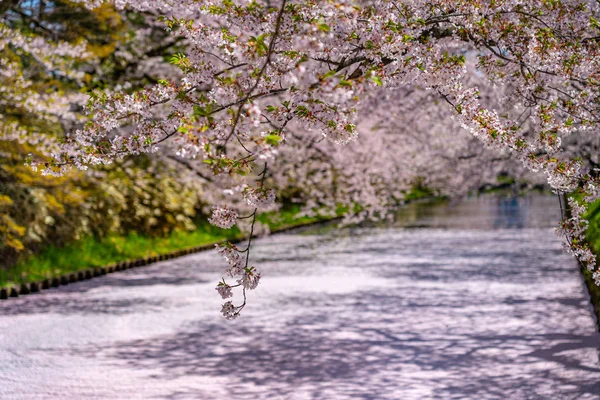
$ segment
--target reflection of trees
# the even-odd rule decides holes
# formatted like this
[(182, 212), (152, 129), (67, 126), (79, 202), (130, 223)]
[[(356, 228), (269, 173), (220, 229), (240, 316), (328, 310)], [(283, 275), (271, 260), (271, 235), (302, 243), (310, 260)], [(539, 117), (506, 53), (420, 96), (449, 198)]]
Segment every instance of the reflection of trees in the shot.
[(494, 228), (523, 228), (525, 224), (525, 212), (520, 205), (520, 199), (516, 197), (498, 197), (497, 202), (497, 208), (496, 217), (493, 224)]

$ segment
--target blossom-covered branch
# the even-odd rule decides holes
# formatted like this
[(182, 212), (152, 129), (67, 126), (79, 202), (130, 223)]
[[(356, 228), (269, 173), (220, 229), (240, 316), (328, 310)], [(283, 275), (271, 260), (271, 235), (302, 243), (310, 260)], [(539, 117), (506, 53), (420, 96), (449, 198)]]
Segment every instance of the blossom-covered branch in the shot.
[[(228, 264), (227, 275), (232, 278), (240, 277), (235, 285), (229, 285), (223, 277), (216, 289), (224, 300), (232, 296), (232, 288), (242, 286), (243, 303), (236, 307), (230, 300), (224, 304), (221, 311), (227, 319), (236, 319), (247, 303), (246, 290), (252, 290), (256, 288), (259, 282), (261, 275), (254, 266), (249, 265), (252, 242), (257, 215), (259, 208), (265, 208), (271, 205), (275, 199), (274, 191), (265, 189), (264, 185), (268, 170), (266, 161), (260, 175), (258, 187), (254, 188), (246, 187), (243, 192), (248, 204), (255, 207), (252, 213), (244, 218), (252, 218), (247, 246), (244, 250), (239, 250), (234, 244), (227, 242), (216, 246), (218, 251)], [(235, 213), (224, 208), (214, 208), (210, 222), (214, 225), (228, 228), (232, 226), (232, 218), (239, 218)]]
[[(180, 69), (180, 77), (166, 77), (156, 85), (134, 93), (96, 93), (88, 105), (92, 117), (84, 128), (71, 133), (45, 172), (62, 173), (71, 164), (79, 167), (107, 163), (126, 155), (172, 151), (180, 157), (199, 158), (217, 176), (232, 179), (232, 187), (266, 161), (295, 175), (279, 158), (288, 153), (296, 166), (304, 161), (315, 168), (287, 182), (317, 182), (313, 193), (319, 204), (347, 203), (363, 216), (381, 216), (389, 205), (401, 201), (408, 182), (418, 177), (417, 167), (427, 164), (412, 154), (444, 159), (439, 148), (466, 143), (451, 132), (459, 125), (485, 146), (495, 151), (494, 156), (456, 154), (458, 159), (505, 165), (507, 160), (517, 161), (518, 167), (543, 174), (549, 185), (558, 192), (580, 191), (586, 204), (600, 198), (598, 172), (580, 154), (585, 145), (570, 146), (576, 139), (594, 143), (600, 121), (600, 19), (598, 2), (526, 0), (483, 1), (479, 0), (356, 1), (320, 2), (297, 0), (267, 2), (186, 0), (178, 2), (116, 1), (116, 6), (142, 11), (154, 9), (161, 13), (166, 29), (185, 44), (186, 50), (173, 56), (171, 62)], [(411, 121), (411, 111), (422, 99), (446, 105), (445, 113), (432, 106), (430, 115), (420, 114), (426, 123), (435, 128), (441, 115), (447, 122), (445, 144), (426, 134), (427, 128)], [(570, 248), (594, 272), (598, 268), (581, 238), (582, 222), (578, 219), (562, 223)], [(269, 197), (262, 186), (235, 192), (250, 205), (259, 206)], [(229, 227), (238, 216), (231, 208), (217, 208), (211, 220), (221, 227)], [(237, 316), (240, 309), (230, 303), (224, 309), (226, 316)], [(582, 218), (586, 207), (573, 204), (574, 218)], [(327, 143), (350, 144), (338, 154)], [(417, 134), (401, 129), (409, 123), (418, 126)], [(235, 260), (236, 248), (227, 247), (227, 258)], [(229, 295), (229, 287), (224, 281), (220, 294)], [(451, 164), (444, 160), (437, 172)], [(478, 175), (470, 170), (460, 176)], [(254, 284), (238, 283), (248, 289)]]

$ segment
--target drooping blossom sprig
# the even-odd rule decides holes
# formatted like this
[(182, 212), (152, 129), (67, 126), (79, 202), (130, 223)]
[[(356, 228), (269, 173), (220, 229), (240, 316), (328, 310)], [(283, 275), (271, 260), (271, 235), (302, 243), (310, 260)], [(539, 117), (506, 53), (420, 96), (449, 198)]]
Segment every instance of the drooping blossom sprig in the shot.
[(243, 302), (236, 306), (231, 300), (223, 304), (221, 312), (228, 319), (236, 319), (247, 304), (247, 296), (246, 291), (255, 289), (258, 285), (262, 274), (253, 266), (249, 265), (252, 242), (257, 216), (259, 209), (269, 207), (275, 200), (274, 190), (265, 190), (264, 186), (269, 167), (265, 161), (262, 172), (258, 175), (257, 188), (246, 187), (243, 191), (247, 193), (258, 193), (256, 201), (250, 204), (255, 207), (251, 214), (244, 217), (240, 217), (232, 211), (224, 208), (214, 210), (212, 217), (208, 220), (215, 226), (231, 228), (237, 221), (232, 221), (233, 216), (237, 218), (252, 219), (246, 248), (240, 251), (234, 243), (227, 242), (216, 245), (217, 251), (223, 258), (228, 266), (225, 272), (228, 277), (236, 280), (236, 284), (229, 284), (224, 276), (215, 289), (224, 300), (233, 296), (232, 288), (242, 287)]

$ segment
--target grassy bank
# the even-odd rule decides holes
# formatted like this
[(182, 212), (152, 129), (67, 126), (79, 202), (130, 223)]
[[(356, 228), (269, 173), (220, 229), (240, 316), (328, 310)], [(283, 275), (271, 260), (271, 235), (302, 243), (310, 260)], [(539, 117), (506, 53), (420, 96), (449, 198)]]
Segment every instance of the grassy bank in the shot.
[[(600, 201), (598, 201), (591, 205), (590, 205), (587, 216), (590, 223), (586, 236), (590, 246), (596, 255), (598, 263), (600, 260)], [(598, 320), (599, 328), (600, 326), (600, 287), (595, 284), (592, 278), (592, 273), (587, 270), (582, 268), (582, 273), (589, 290), (592, 302)]]
[[(177, 251), (213, 244), (226, 240), (239, 240), (244, 236), (237, 227), (225, 230), (213, 226), (205, 222), (192, 231), (175, 231), (166, 236), (148, 236), (134, 233), (124, 236), (112, 235), (101, 239), (90, 237), (60, 247), (50, 246), (36, 254), (21, 260), (10, 268), (0, 265), (0, 287), (12, 286), (49, 279), (96, 267), (104, 267), (116, 263), (173, 253)], [(286, 229), (332, 219), (332, 216), (322, 216), (308, 217), (299, 215), (301, 206), (297, 205), (288, 205), (276, 212), (265, 213), (257, 215), (257, 221), (267, 225), (271, 231)], [(439, 198), (431, 191), (417, 184), (406, 195), (406, 202), (427, 199), (434, 200)], [(348, 211), (348, 207), (340, 207), (337, 211), (338, 217)]]
[[(146, 236), (133, 233), (125, 236), (110, 236), (99, 240), (93, 237), (89, 237), (62, 247), (48, 247), (37, 254), (22, 260), (10, 268), (0, 268), (0, 287), (16, 285), (55, 277), (83, 270), (92, 267), (101, 267), (124, 261), (171, 253), (178, 250), (217, 243), (224, 240), (232, 240), (241, 239), (243, 235), (237, 227), (226, 230), (220, 229), (206, 223), (201, 225), (195, 231), (176, 231), (167, 236), (159, 237)], [(257, 220), (268, 225), (271, 230), (277, 230), (299, 226), (328, 219), (324, 217), (298, 217), (299, 207), (292, 207), (276, 213), (266, 213), (258, 216)]]

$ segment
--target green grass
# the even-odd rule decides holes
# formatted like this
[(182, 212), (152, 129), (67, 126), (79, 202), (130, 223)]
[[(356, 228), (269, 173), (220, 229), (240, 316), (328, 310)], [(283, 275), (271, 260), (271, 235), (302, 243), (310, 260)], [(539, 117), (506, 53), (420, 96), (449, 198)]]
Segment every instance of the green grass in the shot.
[[(90, 237), (60, 247), (50, 246), (36, 254), (21, 260), (15, 265), (8, 268), (0, 267), (0, 287), (15, 286), (25, 283), (48, 279), (94, 267), (102, 267), (125, 261), (172, 253), (179, 250), (216, 243), (226, 240), (241, 240), (243, 236), (237, 227), (225, 230), (214, 227), (206, 222), (193, 231), (175, 231), (166, 236), (149, 236), (132, 233), (124, 236), (112, 235), (101, 239)], [(300, 205), (288, 205), (279, 211), (259, 214), (256, 220), (267, 225), (273, 231), (305, 225), (320, 221), (331, 220), (331, 216), (299, 217)], [(435, 198), (434, 192), (417, 185), (406, 196), (405, 200), (408, 202), (426, 198)], [(339, 207), (336, 211), (337, 217), (348, 211), (348, 207)]]
[[(270, 230), (278, 230), (300, 226), (322, 221), (333, 219), (332, 217), (318, 215), (314, 217), (302, 216), (297, 216), (300, 211), (300, 206), (294, 205), (287, 209), (277, 212), (264, 213), (257, 216), (257, 221), (262, 223), (268, 225)], [(336, 214), (339, 216), (343, 213), (343, 209), (339, 209)]]
[[(589, 221), (589, 226), (586, 235), (587, 240), (590, 247), (597, 257), (597, 262), (600, 262), (600, 200), (590, 205), (586, 216)], [(597, 318), (598, 323), (600, 328), (600, 287), (596, 285), (592, 277), (592, 273), (586, 269), (582, 268), (582, 273), (588, 288)]]
[(423, 199), (436, 198), (436, 193), (430, 189), (419, 185), (412, 188), (409, 192), (405, 194), (404, 199), (405, 202), (409, 202)]
[[(9, 286), (51, 278), (93, 267), (101, 267), (124, 261), (171, 253), (178, 250), (217, 243), (224, 240), (234, 240), (239, 239), (243, 236), (237, 227), (226, 230), (216, 228), (206, 222), (193, 231), (174, 231), (169, 235), (161, 237), (151, 237), (133, 233), (125, 236), (109, 236), (101, 240), (91, 237), (60, 247), (47, 247), (39, 253), (22, 260), (8, 269), (0, 268), (0, 287)], [(322, 220), (331, 219), (326, 217), (297, 217), (300, 206), (291, 206), (279, 212), (266, 213), (257, 216), (257, 220), (268, 225), (271, 231), (304, 225)]]
[(596, 254), (600, 253), (600, 200), (590, 205), (586, 216), (589, 221), (589, 226), (586, 235), (589, 243)]

